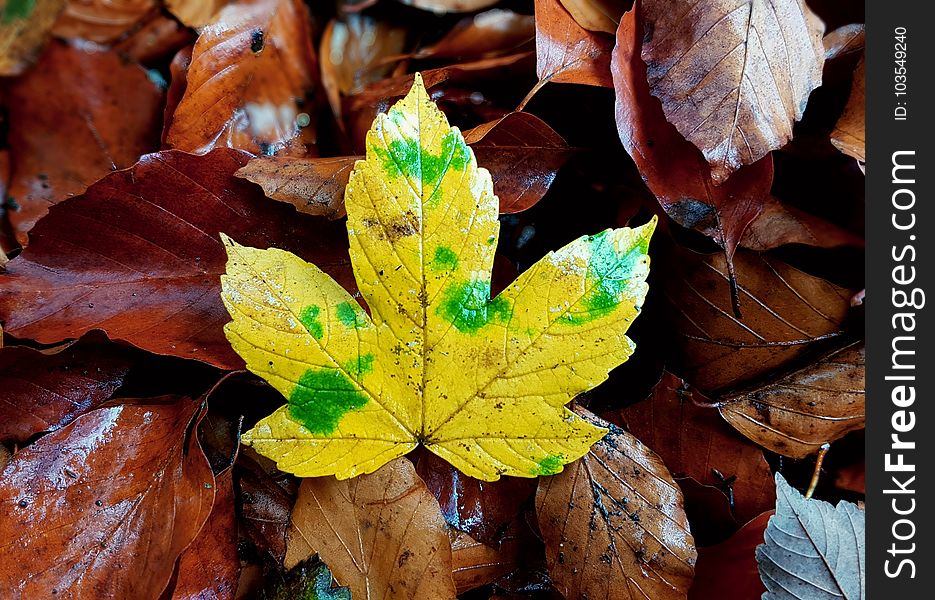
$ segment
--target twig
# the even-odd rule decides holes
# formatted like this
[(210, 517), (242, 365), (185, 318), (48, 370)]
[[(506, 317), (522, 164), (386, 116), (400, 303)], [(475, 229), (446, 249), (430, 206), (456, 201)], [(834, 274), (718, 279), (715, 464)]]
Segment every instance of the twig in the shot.
[(825, 442), (820, 448), (817, 456), (814, 470), (810, 484), (805, 494), (805, 498), (807, 499), (811, 498), (817, 486), (823, 461), (830, 447), (830, 443)]

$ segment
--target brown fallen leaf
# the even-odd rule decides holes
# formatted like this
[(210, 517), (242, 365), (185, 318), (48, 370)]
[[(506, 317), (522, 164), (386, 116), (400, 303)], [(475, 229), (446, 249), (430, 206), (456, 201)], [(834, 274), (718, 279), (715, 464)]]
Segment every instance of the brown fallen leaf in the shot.
[(624, 12), (630, 9), (632, 5), (632, 0), (560, 0), (564, 7), (581, 27), (590, 31), (601, 31), (612, 35), (616, 33), (617, 27)]
[(734, 262), (741, 312), (741, 317), (734, 316), (728, 282), (730, 274), (723, 254), (702, 255), (681, 248), (669, 260), (672, 270), (665, 284), (665, 293), (672, 326), (682, 340), (676, 344), (674, 371), (705, 393), (710, 394), (738, 388), (789, 363), (819, 341), (840, 335), (850, 309), (850, 298), (853, 292), (798, 270), (776, 259), (742, 250), (735, 253)]
[(533, 16), (521, 14), (505, 9), (496, 8), (461, 19), (441, 40), (430, 46), (418, 50), (413, 56), (419, 59), (443, 59), (474, 60), (522, 50), (535, 39), (535, 21)]
[(22, 346), (10, 346), (0, 349), (0, 386), (3, 401), (0, 405), (0, 443), (26, 444), (36, 433), (58, 430), (88, 410), (95, 408), (110, 397), (121, 384), (132, 363), (132, 356), (123, 348), (107, 342), (99, 335), (91, 335), (60, 348), (42, 351)]
[(854, 73), (851, 92), (846, 106), (831, 135), (831, 143), (842, 152), (856, 159), (861, 163), (865, 163), (865, 73), (864, 60), (861, 59)]
[(56, 595), (77, 598), (140, 598), (158, 596), (169, 581), (180, 553), (192, 542), (210, 514), (215, 495), (215, 478), (190, 428), (200, 417), (199, 402), (184, 398), (166, 397), (94, 410), (15, 454), (0, 476), (0, 551), (8, 556), (15, 552), (17, 558), (0, 564), (0, 587), (13, 597), (34, 598)]
[(856, 23), (842, 26), (826, 34), (823, 39), (823, 43), (825, 50), (825, 60), (828, 61), (856, 53), (863, 53), (865, 45), (865, 25), (861, 23)]
[(42, 56), (38, 65), (6, 86), (5, 104), (10, 113), (9, 143), (13, 154), (13, 173), (8, 195), (14, 199), (16, 208), (8, 213), (20, 243), (27, 244), (26, 234), (54, 203), (84, 192), (86, 187), (112, 171), (132, 165), (140, 155), (157, 148), (163, 95), (141, 66), (125, 61), (115, 52), (83, 44), (71, 45), (54, 41)]
[(360, 91), (369, 84), (380, 80), (392, 71), (394, 63), (386, 59), (404, 52), (407, 36), (406, 29), (363, 15), (351, 13), (340, 20), (332, 19), (326, 27), (321, 39), (319, 53), (322, 84), (334, 115), (339, 125), (343, 124), (342, 117), (342, 97)]
[(9, 334), (48, 343), (76, 338), (93, 329), (102, 329), (113, 339), (123, 340), (154, 353), (192, 358), (226, 369), (242, 368), (242, 360), (232, 351), (221, 328), (230, 319), (221, 302), (219, 276), (225, 271), (226, 254), (218, 236), (222, 230), (253, 246), (286, 248), (321, 266), (348, 289), (355, 289), (346, 251), (346, 228), (296, 213), (292, 207), (265, 199), (255, 186), (232, 176), (249, 159), (246, 153), (223, 148), (203, 157), (170, 150), (145, 156), (133, 168), (113, 173), (88, 189), (86, 194), (53, 207), (32, 233), (32, 244), (0, 273), (0, 318)]
[(222, 8), (228, 4), (231, 0), (164, 0), (165, 6), (171, 14), (188, 27), (199, 28), (212, 23)]
[(774, 511), (770, 510), (752, 519), (729, 539), (717, 545), (699, 549), (698, 560), (695, 569), (695, 578), (688, 594), (689, 600), (759, 600), (767, 590), (760, 580), (754, 551), (758, 545), (763, 543), (764, 532), (768, 522)]
[(404, 4), (436, 13), (449, 13), (472, 12), (486, 8), (500, 1), (498, 0), (399, 0)]
[(436, 500), (425, 486), (408, 459), (401, 457), (392, 461), (374, 473), (342, 481), (329, 477), (303, 479), (292, 518), (285, 564), (289, 568), (317, 553), (330, 568), (337, 582), (351, 589), (353, 597), (377, 600), (395, 598), (416, 599), (429, 598), (443, 600), (456, 598), (452, 576), (451, 549), (447, 531)]
[[(500, 203), (500, 214), (522, 212), (537, 203), (547, 192), (559, 169), (575, 152), (561, 137), (544, 122), (531, 114), (517, 112), (465, 132), (464, 137), (473, 149), (479, 165), (490, 171)], [(269, 198), (293, 204), (300, 212), (335, 219), (345, 216), (343, 197), (345, 187), (354, 165), (362, 156), (321, 158), (261, 157), (252, 160), (235, 174), (261, 186)]]
[(744, 231), (740, 240), (740, 245), (745, 248), (757, 251), (764, 251), (788, 244), (801, 244), (825, 248), (833, 248), (845, 246), (864, 247), (864, 239), (835, 224), (771, 197), (762, 207), (758, 214)]
[(183, 47), (193, 44), (196, 38), (195, 34), (176, 20), (158, 13), (156, 16), (147, 20), (138, 28), (113, 46), (116, 51), (131, 58), (139, 63), (149, 66), (159, 65), (164, 66), (165, 62)]
[(624, 427), (633, 435), (654, 450), (675, 478), (689, 476), (704, 485), (711, 485), (727, 492), (732, 501), (735, 515), (740, 522), (744, 522), (775, 506), (775, 486), (771, 471), (760, 448), (737, 435), (720, 417), (716, 409), (703, 407), (693, 402), (693, 391), (684, 381), (669, 373), (665, 373), (649, 398), (603, 417)]
[(800, 0), (706, 0), (674, 6), (667, 0), (641, 0), (647, 34), (641, 54), (646, 63), (650, 91), (660, 100), (667, 119), (691, 142), (700, 149), (711, 166), (712, 179), (718, 184), (743, 165), (752, 164), (786, 143), (792, 136), (792, 125), (802, 117), (809, 94), (820, 85), (824, 55), (822, 40), (825, 24)]
[(34, 0), (25, 2), (21, 1), (7, 1), (0, 9), (0, 76), (19, 75), (35, 60), (48, 38), (56, 20), (66, 4), (66, 0)]
[(613, 43), (612, 37), (602, 33), (589, 32), (578, 24), (558, 0), (535, 0), (535, 9), (537, 72), (539, 82), (526, 98), (528, 99), (546, 82), (581, 84), (608, 87), (613, 87), (610, 72), (610, 60)]
[(835, 441), (850, 432), (864, 427), (865, 415), (864, 404), (865, 370), (864, 343), (856, 343), (834, 352), (800, 369), (764, 386), (738, 392), (723, 398), (719, 409), (723, 417), (741, 433), (756, 443), (784, 456), (802, 458), (817, 451), (823, 443)]
[(526, 528), (521, 528), (517, 525), (507, 532), (499, 546), (495, 548), (479, 542), (466, 533), (458, 531), (452, 541), (452, 572), (458, 595), (474, 589), (486, 585), (511, 572), (521, 565), (523, 555), (528, 553), (530, 545), (534, 543), (533, 534)]
[(233, 600), (238, 586), (241, 567), (237, 546), (238, 533), (234, 502), (235, 498), (232, 479), (232, 469), (228, 468), (216, 475), (214, 503), (209, 517), (193, 542), (184, 550), (179, 560), (177, 579), (171, 598), (175, 600)]
[(484, 482), (464, 475), (444, 460), (429, 452), (425, 452), (420, 456), (416, 466), (417, 472), (438, 501), (442, 514), (449, 525), (455, 529), (470, 535), (473, 540), (496, 547), (500, 544), (510, 523), (516, 519), (522, 507), (534, 494), (536, 483), (534, 479), (514, 478), (503, 478), (495, 482)]
[(240, 522), (246, 538), (252, 541), (262, 556), (271, 558), (275, 564), (281, 564), (285, 557), (287, 545), (287, 532), (290, 526), (292, 508), (295, 504), (296, 486), (292, 480), (277, 472), (277, 479), (255, 459), (257, 455), (244, 451), (239, 456), (235, 468), (240, 509)]
[(124, 35), (147, 17), (153, 15), (158, 9), (158, 0), (67, 0), (65, 8), (56, 21), (52, 31), (54, 35), (64, 38), (78, 38), (101, 43), (110, 43)]
[(667, 121), (658, 100), (651, 96), (646, 80), (646, 66), (640, 54), (644, 28), (641, 19), (642, 11), (638, 3), (634, 9), (624, 15), (619, 28), (611, 66), (616, 95), (616, 121), (620, 139), (637, 166), (644, 180), (668, 215), (682, 226), (698, 230), (712, 238), (725, 249), (730, 267), (730, 260), (744, 232), (768, 200), (773, 177), (772, 159), (768, 157), (741, 169), (719, 187), (711, 184), (711, 168), (699, 150), (683, 138), (673, 125)]
[(609, 598), (624, 594), (660, 600), (684, 598), (691, 583), (696, 552), (683, 507), (681, 492), (659, 457), (628, 433), (578, 407), (579, 415), (610, 430), (583, 458), (569, 465), (558, 475), (540, 478), (536, 501), (539, 524), (545, 541), (549, 572), (556, 586), (568, 598)]
[(298, 0), (247, 0), (222, 7), (215, 23), (204, 29), (195, 44), (184, 94), (173, 115), (165, 141), (171, 147), (195, 153), (204, 153), (215, 147), (229, 147), (245, 150), (257, 155), (285, 154), (303, 156), (316, 144), (315, 110), (312, 104), (318, 73), (309, 30), (307, 8)]

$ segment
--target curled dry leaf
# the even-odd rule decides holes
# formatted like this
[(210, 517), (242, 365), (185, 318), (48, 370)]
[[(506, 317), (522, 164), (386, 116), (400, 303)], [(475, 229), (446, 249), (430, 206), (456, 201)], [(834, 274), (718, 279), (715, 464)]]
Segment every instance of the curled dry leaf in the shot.
[(5, 103), (10, 113), (9, 143), (13, 154), (13, 173), (8, 195), (14, 199), (16, 208), (8, 213), (20, 242), (25, 245), (28, 232), (39, 218), (45, 215), (50, 205), (85, 191), (86, 187), (112, 171), (132, 165), (140, 155), (157, 148), (163, 93), (140, 66), (126, 61), (115, 52), (84, 44), (69, 45), (53, 41), (36, 67), (13, 81), (6, 89)]
[(817, 451), (825, 442), (833, 442), (850, 432), (865, 427), (865, 352), (863, 343), (856, 343), (832, 353), (804, 367), (766, 385), (725, 396), (720, 406), (721, 415), (746, 437), (776, 453), (795, 458), (802, 458)]
[[(158, 14), (154, 17), (149, 19), (127, 37), (119, 41), (114, 47), (116, 51), (131, 58), (139, 63), (149, 66), (164, 66), (165, 62), (182, 48), (195, 42), (196, 36), (193, 32), (171, 17)], [(173, 111), (177, 100), (172, 106)]]
[(276, 564), (281, 564), (286, 554), (286, 538), (297, 487), (292, 480), (281, 476), (277, 479), (248, 454), (249, 450), (245, 449), (239, 456), (235, 468), (239, 493), (241, 526), (245, 534), (263, 555), (269, 555)]
[(764, 536), (765, 543), (757, 547), (755, 553), (761, 579), (768, 591), (762, 596), (763, 600), (862, 600), (865, 596), (865, 513), (854, 504), (842, 501), (835, 506), (820, 500), (806, 499), (777, 473), (777, 499), (776, 512), (769, 520)]
[(535, 39), (535, 21), (533, 16), (520, 14), (504, 9), (492, 9), (461, 20), (438, 42), (415, 53), (414, 57), (419, 58), (473, 60), (520, 50)]
[(865, 70), (863, 58), (861, 59), (854, 73), (850, 96), (843, 112), (831, 134), (831, 143), (842, 152), (856, 159), (861, 163), (865, 162)]
[(333, 113), (339, 124), (342, 124), (342, 97), (360, 91), (369, 84), (379, 81), (393, 69), (394, 63), (384, 59), (402, 54), (406, 45), (407, 30), (365, 15), (350, 13), (340, 20), (334, 19), (329, 22), (322, 36), (319, 52), (322, 82)]
[(121, 384), (132, 362), (125, 349), (102, 340), (102, 336), (93, 335), (61, 348), (41, 351), (22, 346), (10, 346), (0, 349), (0, 387), (2, 398), (0, 406), (0, 442), (24, 444), (37, 433), (56, 430), (68, 424), (81, 414), (107, 400)]
[(713, 239), (732, 256), (746, 228), (756, 217), (768, 199), (773, 176), (772, 158), (768, 157), (742, 169), (720, 186), (711, 185), (711, 169), (701, 152), (689, 142), (668, 122), (658, 101), (651, 96), (646, 81), (646, 66), (639, 53), (643, 37), (642, 11), (638, 4), (624, 16), (619, 27), (611, 65), (616, 96), (616, 122), (620, 138), (648, 186), (668, 215), (682, 226), (699, 230)]
[(230, 147), (248, 151), (256, 155), (280, 153), (302, 156), (316, 141), (312, 93), (317, 83), (318, 71), (311, 43), (307, 9), (300, 0), (247, 0), (225, 6), (214, 23), (203, 29), (194, 47), (184, 94), (175, 111), (166, 136), (166, 143), (173, 148), (202, 154), (215, 147)]
[(199, 28), (212, 23), (222, 8), (228, 4), (231, 0), (164, 0), (165, 6), (171, 14), (188, 27)]
[(865, 44), (865, 25), (861, 23), (856, 23), (842, 26), (828, 33), (823, 39), (823, 43), (825, 50), (825, 60), (827, 61), (853, 54), (859, 52), (863, 52)]
[(522, 564), (522, 557), (529, 552), (530, 546), (535, 541), (528, 529), (515, 526), (506, 534), (499, 545), (495, 548), (477, 541), (466, 533), (458, 532), (452, 541), (452, 572), (458, 595), (479, 587), (489, 584), (513, 571)]
[(820, 85), (824, 58), (823, 36), (824, 25), (802, 0), (703, 0), (674, 6), (669, 0), (641, 0), (647, 33), (641, 54), (648, 66), (648, 82), (652, 94), (661, 100), (666, 117), (684, 137), (700, 149), (710, 165), (713, 181), (722, 183), (741, 166), (754, 163), (791, 140), (793, 123), (801, 118), (811, 91)]
[[(531, 114), (518, 112), (467, 131), (463, 136), (475, 153), (478, 163), (488, 169), (496, 186), (501, 215), (519, 212), (534, 206), (547, 192), (559, 169), (575, 152), (561, 137), (544, 122)], [(362, 156), (323, 158), (260, 157), (252, 160), (235, 174), (262, 186), (267, 197), (293, 204), (301, 212), (335, 219), (345, 216), (344, 190), (355, 164)]]
[(199, 417), (199, 402), (171, 397), (103, 408), (83, 415), (63, 429), (47, 435), (15, 455), (0, 477), (0, 549), (6, 555), (16, 554), (16, 560), (4, 561), (0, 568), (0, 588), (15, 597), (34, 598), (56, 594), (82, 598), (141, 598), (159, 594), (169, 582), (180, 554), (193, 541), (208, 517), (215, 497), (214, 477), (191, 426)]
[(632, 7), (632, 0), (560, 0), (564, 7), (581, 27), (587, 30), (604, 32), (613, 35), (617, 31), (617, 27), (623, 14)]
[(536, 70), (539, 80), (537, 88), (547, 82), (581, 84), (608, 87), (613, 86), (610, 74), (610, 59), (613, 46), (613, 38), (605, 34), (587, 31), (578, 24), (558, 0), (535, 0), (536, 49), (537, 59)]
[(66, 0), (38, 0), (24, 1), (8, 0), (0, 9), (0, 76), (19, 75), (34, 61), (48, 38), (58, 16), (65, 7)]
[(773, 370), (784, 366), (807, 350), (814, 343), (840, 334), (849, 310), (852, 292), (817, 277), (807, 274), (773, 258), (741, 250), (733, 257), (741, 310), (741, 317), (733, 315), (727, 262), (722, 254), (703, 255), (682, 249), (670, 261), (672, 271), (666, 283), (666, 296), (672, 324), (681, 339), (676, 350), (677, 373), (707, 394), (738, 388)]
[(830, 222), (771, 197), (762, 207), (759, 213), (743, 232), (740, 242), (742, 247), (757, 251), (765, 251), (787, 244), (801, 244), (825, 248), (832, 248), (844, 246), (864, 247), (864, 239)]
[(694, 580), (688, 594), (689, 600), (758, 600), (766, 590), (759, 577), (755, 553), (756, 546), (762, 542), (768, 521), (773, 514), (771, 510), (759, 515), (748, 522), (727, 540), (717, 545), (699, 549)]
[(684, 598), (691, 583), (696, 552), (683, 507), (681, 493), (660, 458), (631, 435), (579, 408), (577, 412), (590, 422), (610, 429), (609, 433), (582, 458), (557, 475), (540, 479), (536, 502), (539, 525), (545, 540), (549, 571), (556, 586), (568, 598), (607, 598), (627, 592), (631, 596), (660, 600)]
[(175, 587), (171, 596), (172, 600), (233, 600), (237, 590), (241, 566), (237, 548), (238, 533), (234, 502), (235, 498), (232, 477), (232, 469), (228, 468), (217, 475), (215, 485), (216, 493), (210, 515), (193, 542), (181, 553)]
[(451, 547), (445, 524), (436, 501), (406, 458), (397, 458), (373, 473), (342, 481), (329, 477), (303, 479), (292, 518), (285, 564), (289, 568), (317, 553), (330, 568), (339, 584), (350, 588), (353, 597), (377, 600), (393, 598), (417, 599), (428, 598), (442, 600), (455, 598), (455, 588), (451, 571)]
[(172, 150), (144, 156), (130, 169), (113, 173), (89, 188), (85, 194), (55, 206), (32, 233), (32, 244), (0, 273), (0, 318), (9, 334), (48, 343), (79, 337), (92, 329), (103, 329), (111, 338), (124, 340), (151, 352), (197, 359), (222, 368), (237, 369), (243, 365), (224, 337), (222, 327), (229, 319), (219, 297), (219, 275), (224, 271), (225, 253), (218, 236), (220, 228), (256, 245), (287, 247), (311, 259), (353, 289), (345, 248), (347, 243), (344, 228), (296, 213), (292, 207), (266, 200), (253, 185), (233, 177), (233, 173), (247, 162), (248, 154), (221, 148), (202, 158)]
[(734, 513), (742, 523), (773, 507), (775, 502), (775, 489), (771, 471), (760, 448), (738, 436), (720, 417), (716, 409), (702, 407), (692, 402), (693, 391), (679, 378), (666, 372), (648, 399), (604, 417), (623, 426), (632, 434), (655, 451), (675, 478), (689, 476), (704, 485), (711, 485), (728, 492), (733, 502)]
[(67, 0), (65, 8), (54, 25), (53, 34), (59, 37), (84, 39), (100, 43), (112, 42), (126, 33), (148, 16), (155, 13), (159, 4), (157, 0)]
[(486, 8), (496, 4), (500, 0), (399, 0), (404, 4), (412, 6), (420, 9), (438, 13), (449, 13), (472, 12)]
[(535, 491), (535, 480), (521, 478), (504, 478), (494, 482), (486, 482), (466, 476), (445, 461), (431, 453), (422, 453), (416, 466), (417, 471), (429, 489), (437, 499), (446, 522), (455, 529), (468, 534), (475, 540), (495, 547), (499, 545), (509, 524), (517, 517), (522, 507)]

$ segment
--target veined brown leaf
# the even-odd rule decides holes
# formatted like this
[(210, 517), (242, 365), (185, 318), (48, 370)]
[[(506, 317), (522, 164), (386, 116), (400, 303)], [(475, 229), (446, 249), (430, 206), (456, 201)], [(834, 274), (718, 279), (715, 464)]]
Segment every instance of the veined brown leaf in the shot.
[(537, 88), (547, 82), (562, 83), (573, 83), (606, 87), (612, 87), (610, 72), (610, 57), (614, 39), (605, 34), (587, 31), (578, 24), (558, 0), (535, 0), (537, 73), (540, 82)]
[(831, 135), (831, 143), (842, 152), (856, 159), (861, 163), (865, 162), (865, 71), (864, 62), (862, 58), (854, 72), (851, 92), (847, 104)]

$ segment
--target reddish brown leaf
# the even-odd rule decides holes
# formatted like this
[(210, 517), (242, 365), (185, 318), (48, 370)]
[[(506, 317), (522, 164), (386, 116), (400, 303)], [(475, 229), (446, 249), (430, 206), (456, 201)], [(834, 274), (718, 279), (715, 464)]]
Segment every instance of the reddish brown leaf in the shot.
[(158, 596), (169, 581), (180, 553), (193, 541), (210, 513), (215, 494), (213, 474), (191, 431), (200, 403), (189, 399), (163, 398), (136, 404), (127, 404), (94, 410), (16, 454), (0, 476), (0, 550), (7, 556), (17, 556), (0, 564), (0, 588), (15, 597), (34, 598), (56, 595), (78, 598), (140, 598)]
[(285, 565), (289, 568), (317, 553), (329, 567), (340, 585), (349, 587), (354, 598), (389, 599), (421, 599), (454, 600), (455, 590), (451, 569), (451, 549), (447, 531), (436, 501), (417, 474), (411, 462), (402, 456), (388, 463), (373, 473), (346, 480), (324, 477), (303, 479), (293, 514)]
[(449, 525), (468, 534), (477, 541), (493, 546), (498, 545), (509, 523), (517, 517), (523, 505), (535, 492), (536, 480), (519, 478), (503, 478), (495, 482), (484, 482), (464, 475), (444, 460), (427, 451), (421, 455), (416, 467), (418, 473), (438, 501), (443, 515)]
[(664, 285), (673, 327), (682, 337), (677, 349), (678, 374), (707, 394), (739, 387), (785, 365), (809, 349), (816, 342), (839, 334), (848, 313), (853, 292), (798, 270), (775, 259), (741, 250), (733, 257), (741, 311), (741, 317), (733, 315), (727, 262), (722, 254), (703, 255), (682, 249), (670, 258), (671, 271)]
[(234, 493), (232, 479), (232, 470), (228, 468), (217, 475), (215, 484), (216, 492), (213, 507), (206, 523), (190, 546), (181, 554), (175, 588), (172, 595), (172, 600), (233, 600), (238, 586), (240, 571), (240, 561), (237, 548), (238, 534), (234, 503)]
[(535, 40), (535, 21), (531, 15), (522, 15), (506, 9), (493, 9), (482, 13), (462, 19), (440, 40), (434, 45), (419, 50), (414, 56), (420, 58), (473, 60), (516, 51)]
[(733, 514), (730, 500), (724, 492), (716, 487), (702, 484), (690, 477), (675, 478), (684, 497), (685, 510), (690, 526), (690, 530), (697, 546), (701, 547), (719, 543), (725, 540), (736, 531), (740, 526)]
[(9, 334), (49, 343), (77, 337), (92, 329), (102, 329), (113, 339), (124, 340), (152, 352), (197, 359), (223, 368), (242, 368), (242, 361), (230, 348), (221, 327), (230, 319), (220, 300), (219, 276), (225, 270), (226, 254), (218, 236), (221, 230), (249, 246), (282, 248), (298, 253), (334, 276), (349, 289), (355, 289), (346, 254), (346, 232), (343, 226), (296, 214), (292, 207), (264, 199), (256, 187), (232, 175), (248, 161), (245, 153), (222, 148), (206, 156), (194, 156), (172, 150), (145, 156), (133, 168), (112, 174), (90, 188), (87, 193), (56, 206), (33, 232), (33, 243), (0, 274), (0, 318)]
[(831, 135), (831, 143), (842, 152), (856, 159), (862, 163), (865, 161), (865, 76), (864, 62), (862, 58), (854, 72), (851, 92), (846, 106)]
[(613, 40), (609, 35), (587, 31), (575, 21), (559, 0), (535, 0), (537, 72), (540, 82), (572, 83), (608, 87), (613, 87), (610, 72), (610, 62), (613, 45)]
[(464, 532), (457, 533), (452, 541), (452, 570), (457, 592), (461, 594), (475, 588), (492, 583), (498, 578), (511, 572), (521, 565), (524, 554), (528, 553), (530, 545), (535, 543), (532, 533), (527, 528), (516, 525), (507, 532), (500, 545), (496, 548), (480, 543)]
[(684, 598), (691, 583), (696, 552), (683, 507), (681, 492), (659, 457), (628, 433), (579, 408), (577, 413), (596, 424), (610, 428), (609, 433), (580, 460), (570, 464), (558, 475), (540, 478), (537, 496), (537, 512), (546, 547), (549, 571), (556, 586), (568, 598), (610, 598), (617, 593), (660, 600)]
[(825, 442), (833, 442), (850, 432), (865, 427), (865, 356), (863, 343), (856, 343), (820, 358), (802, 368), (763, 386), (747, 389), (725, 397), (720, 406), (721, 415), (740, 432), (755, 442), (777, 453), (795, 458), (802, 458), (817, 451)]
[(822, 42), (825, 24), (800, 0), (703, 0), (674, 6), (669, 0), (642, 0), (641, 9), (646, 24), (642, 55), (648, 66), (648, 84), (653, 95), (660, 99), (666, 117), (684, 137), (701, 150), (711, 167), (712, 178), (719, 185), (742, 165), (753, 164), (791, 139), (793, 122), (801, 120), (810, 92), (821, 84), (824, 49)]
[(296, 493), (296, 486), (291, 479), (284, 478), (278, 481), (256, 461), (245, 453), (240, 454), (236, 465), (239, 499), (241, 503), (240, 518), (244, 532), (262, 554), (268, 554), (276, 564), (281, 564), (286, 554), (286, 540)]
[(21, 346), (8, 346), (0, 350), (0, 442), (23, 444), (38, 433), (60, 429), (88, 410), (107, 400), (121, 384), (131, 364), (130, 357), (125, 349), (101, 340), (101, 336), (92, 335), (62, 348), (40, 351)]
[(760, 515), (750, 521), (729, 539), (718, 545), (700, 549), (695, 571), (695, 578), (688, 595), (689, 600), (759, 600), (766, 591), (760, 579), (755, 556), (755, 550), (758, 545), (763, 543), (765, 528), (774, 511), (771, 510)]
[(773, 174), (772, 158), (768, 157), (740, 170), (720, 186), (712, 185), (710, 168), (702, 153), (689, 142), (666, 120), (659, 101), (650, 95), (646, 79), (646, 66), (640, 55), (643, 27), (638, 3), (634, 9), (624, 15), (617, 33), (617, 41), (611, 65), (616, 93), (616, 120), (620, 139), (637, 166), (648, 186), (669, 216), (682, 226), (696, 229), (711, 237), (726, 250), (729, 256), (733, 254), (745, 229), (758, 214), (764, 202), (768, 201)]
[(214, 21), (216, 16), (221, 9), (231, 1), (229, 0), (165, 0), (166, 8), (181, 22), (190, 27), (201, 27)]
[(148, 20), (144, 24), (114, 46), (115, 50), (145, 65), (164, 64), (162, 61), (172, 56), (180, 49), (194, 43), (196, 37), (193, 32), (172, 18), (159, 14)]
[(560, 0), (562, 4), (580, 26), (590, 31), (600, 31), (614, 35), (623, 13), (630, 9), (632, 5), (632, 0)]
[(12, 181), (8, 192), (18, 208), (8, 214), (21, 243), (26, 244), (26, 234), (52, 205), (70, 196), (83, 193), (87, 186), (114, 170), (132, 165), (140, 155), (157, 148), (162, 94), (141, 67), (120, 58), (117, 53), (86, 45), (69, 45), (57, 42), (50, 45), (37, 66), (10, 83), (6, 90), (6, 105), (10, 113), (9, 141), (13, 154)]
[(314, 117), (316, 112), (307, 102), (317, 83), (317, 67), (309, 33), (307, 8), (298, 0), (248, 0), (224, 6), (212, 26), (203, 29), (194, 47), (184, 95), (173, 116), (165, 141), (173, 148), (202, 154), (215, 147), (231, 147), (257, 154), (283, 153), (300, 156), (316, 143)]
[(705, 485), (711, 485), (729, 492), (734, 501), (734, 512), (741, 523), (775, 506), (775, 486), (771, 471), (760, 448), (739, 436), (720, 418), (717, 409), (700, 407), (692, 401), (693, 392), (680, 378), (666, 372), (648, 399), (604, 417), (621, 425), (656, 452), (676, 478), (688, 476)]
[(68, 0), (64, 10), (59, 16), (53, 28), (53, 35), (66, 38), (79, 38), (101, 43), (109, 43), (120, 37), (157, 9), (158, 0)]
[(251, 160), (244, 167), (237, 171), (235, 175), (260, 185), (267, 197), (294, 205), (300, 212), (335, 219), (341, 218), (346, 215), (344, 204), (344, 191), (355, 163), (364, 157), (359, 156), (318, 158), (262, 157)]
[(751, 250), (762, 251), (773, 249), (786, 244), (801, 244), (825, 248), (831, 248), (843, 246), (864, 247), (863, 239), (833, 223), (784, 203), (773, 197), (763, 204), (762, 209), (745, 230), (739, 244)]

